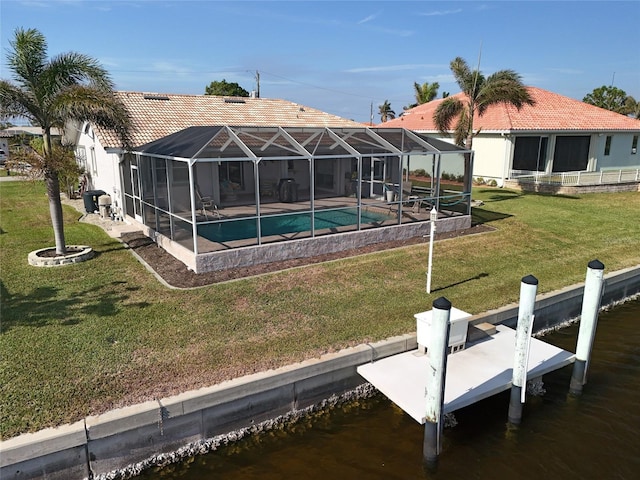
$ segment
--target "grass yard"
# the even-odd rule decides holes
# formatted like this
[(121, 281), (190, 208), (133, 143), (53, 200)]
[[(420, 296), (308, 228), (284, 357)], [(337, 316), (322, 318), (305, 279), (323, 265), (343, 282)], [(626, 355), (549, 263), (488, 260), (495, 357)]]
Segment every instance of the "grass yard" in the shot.
[(596, 257), (604, 263), (607, 272), (640, 264), (640, 193), (595, 194), (572, 197), (535, 195), (494, 188), (477, 188), (473, 197), (486, 203), (473, 211), (475, 220), (496, 227), (496, 231), (482, 235), (461, 237), (435, 243), (432, 294), (425, 294), (427, 243), (188, 291), (165, 289), (120, 243), (95, 226), (78, 222), (79, 213), (65, 205), (66, 244), (89, 244), (98, 252), (90, 262), (58, 268), (36, 268), (26, 264), (29, 251), (54, 245), (43, 182), (1, 182), (0, 187), (0, 322), (0, 434), (2, 438), (69, 422), (113, 408), (216, 383), (226, 379), (315, 357), (330, 351), (415, 330), (414, 313), (430, 309), (433, 299), (444, 295), (456, 307), (476, 314), (517, 301), (521, 277), (531, 273), (539, 279), (539, 294), (584, 281), (587, 263)]

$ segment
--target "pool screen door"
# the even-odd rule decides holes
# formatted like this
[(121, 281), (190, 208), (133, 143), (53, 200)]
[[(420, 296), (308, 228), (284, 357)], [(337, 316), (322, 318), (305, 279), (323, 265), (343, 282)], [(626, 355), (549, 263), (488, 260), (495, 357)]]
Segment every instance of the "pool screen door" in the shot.
[(138, 221), (142, 222), (142, 211), (140, 193), (140, 186), (139, 179), (138, 166), (133, 164), (131, 166), (131, 178), (132, 196), (134, 211), (134, 218)]

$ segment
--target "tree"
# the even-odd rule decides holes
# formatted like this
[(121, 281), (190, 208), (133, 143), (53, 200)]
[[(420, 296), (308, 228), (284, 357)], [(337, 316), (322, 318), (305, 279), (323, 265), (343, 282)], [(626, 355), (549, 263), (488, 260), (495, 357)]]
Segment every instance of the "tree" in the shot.
[(583, 98), (583, 102), (618, 113), (626, 115), (633, 113), (635, 109), (633, 104), (636, 101), (631, 97), (627, 96), (626, 92), (616, 87), (603, 85), (603, 86), (597, 88)]
[(630, 96), (628, 96), (625, 102), (626, 105), (628, 110), (628, 115), (632, 116), (633, 118), (640, 119), (640, 101), (636, 101), (634, 97)]
[(396, 115), (394, 111), (391, 108), (391, 106), (388, 100), (385, 100), (383, 104), (379, 106), (379, 113), (381, 117), (381, 120), (384, 124), (387, 120), (394, 119)]
[(221, 81), (215, 81), (211, 82), (209, 86), (206, 87), (205, 92), (206, 95), (226, 96), (245, 97), (249, 97), (249, 92), (242, 88), (239, 84), (235, 82), (231, 83), (224, 79)]
[[(486, 77), (478, 70), (471, 70), (463, 58), (457, 57), (449, 64), (452, 72), (464, 96), (464, 100), (454, 97), (446, 97), (435, 110), (433, 118), (437, 128), (442, 134), (448, 134), (455, 120), (454, 132), (455, 144), (465, 146), (467, 150), (471, 150), (474, 133), (473, 128), (473, 119), (476, 114), (480, 117), (484, 114), (489, 106), (500, 103), (510, 104), (519, 109), (526, 104), (531, 105), (535, 104), (526, 87), (522, 84), (521, 77), (512, 70), (502, 70)], [(470, 186), (470, 155), (465, 155), (465, 186)]]
[(436, 97), (439, 87), (439, 83), (437, 82), (430, 84), (427, 82), (421, 85), (414, 81), (414, 91), (416, 102), (404, 108), (406, 110), (431, 101)]
[(7, 64), (13, 75), (14, 84), (7, 80), (0, 80), (0, 114), (1, 118), (24, 117), (41, 128), (43, 133), (43, 145), (41, 166), (45, 181), (55, 241), (56, 254), (66, 255), (59, 177), (60, 170), (64, 165), (64, 151), (52, 147), (51, 129), (55, 127), (63, 129), (70, 121), (90, 121), (99, 126), (112, 130), (120, 137), (124, 149), (129, 148), (130, 118), (125, 107), (114, 94), (114, 86), (107, 72), (91, 57), (74, 52), (60, 54), (50, 59), (47, 58), (47, 43), (45, 37), (36, 29), (17, 29), (7, 56)]

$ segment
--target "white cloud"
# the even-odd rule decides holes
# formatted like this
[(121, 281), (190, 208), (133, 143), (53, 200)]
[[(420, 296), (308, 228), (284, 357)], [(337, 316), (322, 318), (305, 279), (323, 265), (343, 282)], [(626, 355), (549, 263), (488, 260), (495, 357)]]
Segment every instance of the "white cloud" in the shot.
[(357, 24), (363, 24), (371, 21), (375, 19), (379, 14), (380, 13), (376, 13), (368, 16), (357, 22)]
[(443, 16), (461, 13), (463, 9), (456, 9), (454, 10), (443, 10), (420, 13), (419, 14), (419, 15), (424, 16)]

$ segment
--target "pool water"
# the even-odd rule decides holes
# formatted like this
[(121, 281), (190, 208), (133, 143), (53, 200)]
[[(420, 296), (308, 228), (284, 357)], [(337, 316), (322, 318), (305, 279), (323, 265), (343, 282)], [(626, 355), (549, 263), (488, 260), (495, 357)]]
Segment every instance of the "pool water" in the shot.
[[(230, 221), (219, 222), (198, 226), (198, 235), (214, 242), (225, 242), (257, 237), (256, 218), (247, 218)], [(288, 234), (307, 231), (311, 231), (311, 212), (304, 212), (273, 216), (261, 217), (261, 236), (266, 236)], [(357, 208), (351, 208), (342, 210), (324, 210), (315, 212), (315, 230), (328, 229), (358, 224)], [(380, 213), (363, 210), (361, 214), (361, 224), (377, 224), (395, 217)]]

